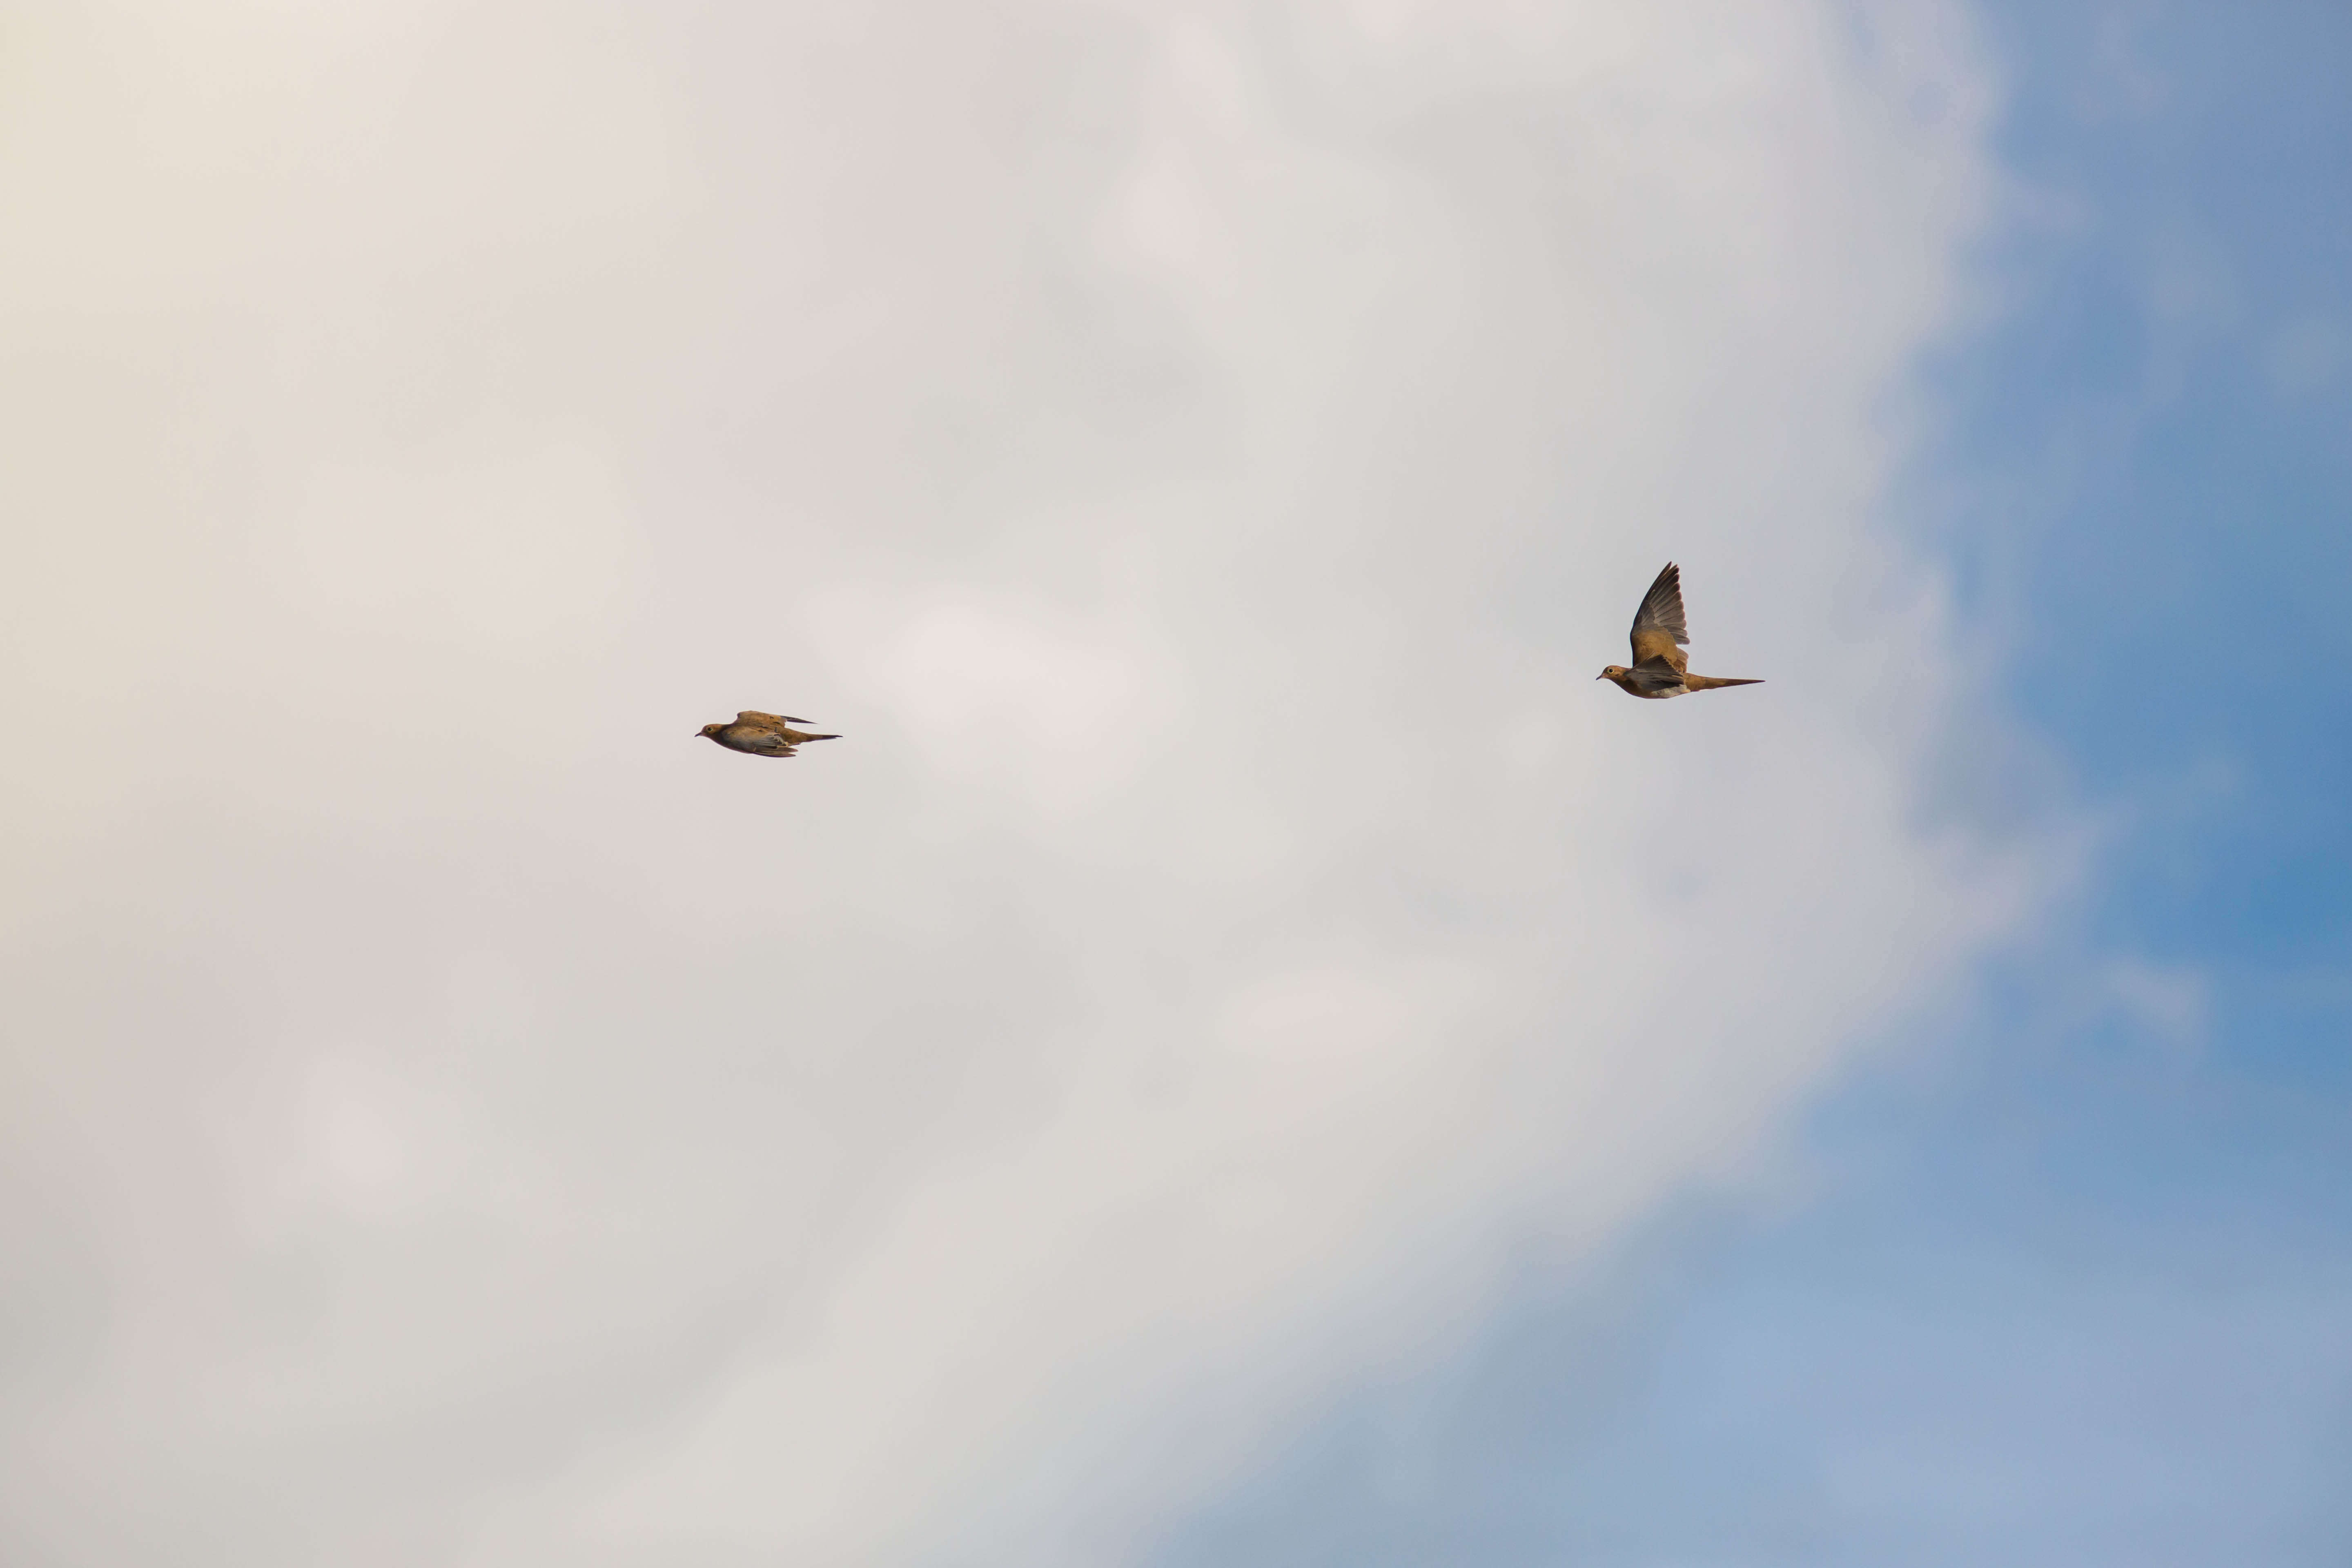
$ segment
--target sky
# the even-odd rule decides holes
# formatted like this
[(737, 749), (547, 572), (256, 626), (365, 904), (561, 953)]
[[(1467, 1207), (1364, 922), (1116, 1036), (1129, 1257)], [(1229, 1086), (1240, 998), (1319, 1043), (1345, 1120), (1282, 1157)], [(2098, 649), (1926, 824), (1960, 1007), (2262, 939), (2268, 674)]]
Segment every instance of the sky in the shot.
[[(2335, 1563), (2352, 1549), (2352, 723), (2342, 596), (2352, 570), (2352, 21), (2336, 6), (1356, 4), (15, 5), (0, 82), (3, 715), (24, 738), (0, 822), (0, 1544), (24, 1564), (1959, 1563)], [(1684, 563), (1696, 669), (1768, 684), (1657, 705), (1594, 683), (1651, 574)], [(803, 713), (845, 738), (771, 763), (693, 738), (740, 707)]]
[[(2011, 184), (2011, 214), (1978, 260), (1993, 310), (1929, 356), (1943, 420), (1906, 481), (1981, 656), (2099, 841), (2058, 923), (1989, 964), (1969, 1004), (1821, 1096), (1804, 1114), (1808, 1169), (1797, 1194), (1665, 1214), (1583, 1278), (1537, 1279), (1475, 1350), (1399, 1389), (1357, 1392), (1280, 1473), (1204, 1514), (1166, 1562), (2335, 1563), (2352, 1540), (2352, 654), (2340, 609), (2352, 568), (2352, 115), (2339, 87), (2352, 60), (2352, 18), (2336, 7), (2016, 6), (1978, 15), (2004, 85), (1990, 143)], [(2298, 671), (2278, 683), (2244, 679), (2270, 657)]]

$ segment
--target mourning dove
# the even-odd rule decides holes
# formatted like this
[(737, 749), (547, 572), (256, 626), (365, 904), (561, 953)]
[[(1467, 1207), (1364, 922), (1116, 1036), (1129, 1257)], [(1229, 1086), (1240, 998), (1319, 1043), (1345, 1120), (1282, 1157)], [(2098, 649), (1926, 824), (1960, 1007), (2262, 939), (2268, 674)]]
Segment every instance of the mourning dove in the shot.
[(1686, 656), (1680, 650), (1689, 643), (1677, 565), (1670, 562), (1655, 579), (1643, 600), (1630, 632), (1633, 664), (1631, 668), (1610, 665), (1596, 679), (1609, 679), (1631, 695), (1646, 699), (1663, 699), (1711, 689), (1761, 683), (1758, 680), (1696, 676), (1686, 673)]
[(809, 732), (790, 727), (810, 721), (793, 717), (746, 710), (738, 713), (733, 722), (706, 724), (698, 733), (731, 751), (766, 757), (793, 757), (802, 742), (842, 738), (836, 734)]

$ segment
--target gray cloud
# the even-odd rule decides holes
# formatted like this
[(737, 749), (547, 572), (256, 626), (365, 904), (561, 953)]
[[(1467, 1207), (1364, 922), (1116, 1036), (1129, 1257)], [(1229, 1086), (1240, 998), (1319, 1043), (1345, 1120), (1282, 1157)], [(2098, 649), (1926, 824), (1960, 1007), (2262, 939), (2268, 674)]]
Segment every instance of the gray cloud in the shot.
[[(4, 1131), (9, 1355), (0, 1407), (13, 1563), (1118, 1562), (1336, 1384), (1439, 1342), (1482, 1310), (1507, 1246), (1585, 1247), (1688, 1181), (1726, 1178), (1862, 1034), (1924, 1004), (2034, 902), (2033, 846), (1939, 826), (1919, 809), (1933, 758), (1991, 743), (1945, 652), (1933, 584), (1873, 518), (1906, 426), (1904, 368), (1952, 319), (1957, 259), (1986, 205), (1980, 75), (1947, 10), (1711, 6), (931, 5), (67, 8), (31, 17), (1, 176), (25, 242), (5, 264), (10, 773)], [(1759, 689), (1653, 709), (1593, 684), (1651, 572), (1685, 561), (1701, 670), (1770, 677)], [(803, 712), (850, 737), (779, 768), (689, 737), (743, 706)]]

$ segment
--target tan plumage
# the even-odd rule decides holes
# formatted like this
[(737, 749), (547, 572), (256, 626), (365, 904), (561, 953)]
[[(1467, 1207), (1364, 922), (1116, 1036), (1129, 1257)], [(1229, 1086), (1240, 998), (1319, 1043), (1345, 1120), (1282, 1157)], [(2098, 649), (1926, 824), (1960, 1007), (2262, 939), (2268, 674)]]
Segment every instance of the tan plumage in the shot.
[(742, 710), (732, 723), (708, 723), (698, 733), (731, 751), (765, 757), (791, 757), (796, 755), (798, 746), (805, 742), (840, 738), (838, 734), (804, 731), (791, 726), (810, 722), (799, 718)]
[(1687, 673), (1687, 658), (1682, 649), (1689, 641), (1677, 564), (1669, 563), (1656, 577), (1640, 605), (1631, 629), (1632, 668), (1607, 665), (1597, 679), (1609, 679), (1631, 695), (1655, 700), (1718, 688), (1761, 683), (1754, 679), (1695, 676)]

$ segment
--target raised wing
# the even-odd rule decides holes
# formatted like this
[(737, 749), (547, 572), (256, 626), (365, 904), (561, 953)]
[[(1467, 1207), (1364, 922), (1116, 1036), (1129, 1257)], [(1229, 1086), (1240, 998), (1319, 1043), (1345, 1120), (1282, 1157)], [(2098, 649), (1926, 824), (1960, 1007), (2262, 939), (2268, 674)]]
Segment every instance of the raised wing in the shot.
[(744, 710), (738, 713), (736, 722), (740, 725), (746, 725), (772, 729), (780, 729), (789, 723), (805, 723), (809, 721), (790, 716), (772, 714), (752, 710)]
[(1630, 631), (1633, 667), (1662, 664), (1679, 675), (1686, 670), (1686, 657), (1680, 649), (1688, 640), (1677, 565), (1670, 562), (1660, 573), (1644, 596)]

